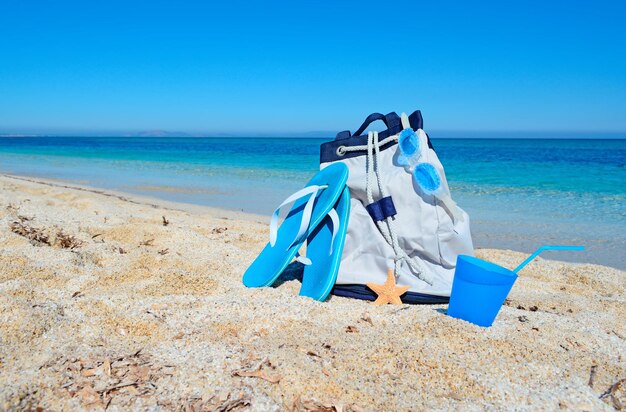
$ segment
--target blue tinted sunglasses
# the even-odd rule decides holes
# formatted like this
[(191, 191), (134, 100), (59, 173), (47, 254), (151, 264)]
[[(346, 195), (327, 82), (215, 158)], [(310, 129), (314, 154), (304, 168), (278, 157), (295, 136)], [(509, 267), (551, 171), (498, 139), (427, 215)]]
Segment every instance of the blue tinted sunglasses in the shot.
[(441, 179), (438, 172), (432, 164), (424, 162), (420, 162), (421, 152), (421, 144), (417, 133), (410, 128), (405, 128), (400, 134), (398, 138), (398, 145), (400, 152), (398, 159), (398, 163), (408, 169), (414, 179), (425, 193), (432, 195), (436, 193), (441, 186)]
[(464, 220), (463, 216), (456, 204), (452, 199), (448, 190), (443, 186), (441, 176), (435, 167), (430, 163), (421, 161), (422, 151), (421, 145), (426, 143), (425, 139), (422, 143), (419, 135), (412, 129), (408, 123), (408, 119), (404, 120), (405, 115), (403, 113), (403, 121), (405, 127), (398, 137), (398, 142), (399, 154), (397, 159), (398, 163), (411, 173), (414, 180), (425, 194), (435, 196), (440, 200), (451, 215), (454, 222)]

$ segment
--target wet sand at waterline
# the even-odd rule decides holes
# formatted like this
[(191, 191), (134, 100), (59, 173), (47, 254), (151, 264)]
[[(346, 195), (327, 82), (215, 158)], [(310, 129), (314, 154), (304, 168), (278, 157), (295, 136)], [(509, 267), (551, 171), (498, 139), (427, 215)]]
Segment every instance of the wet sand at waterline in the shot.
[[(9, 176), (0, 176), (0, 409), (95, 409), (284, 410), (543, 409), (611, 410), (626, 406), (626, 272), (607, 267), (537, 259), (523, 270), (492, 328), (485, 329), (444, 315), (447, 305), (374, 307), (371, 303), (332, 296), (324, 304), (298, 296), (300, 269), (295, 263), (274, 288), (248, 289), (241, 284), (242, 273), (268, 240), (268, 218), (167, 202)], [(476, 255), (512, 269), (527, 255), (513, 251), (482, 249)]]

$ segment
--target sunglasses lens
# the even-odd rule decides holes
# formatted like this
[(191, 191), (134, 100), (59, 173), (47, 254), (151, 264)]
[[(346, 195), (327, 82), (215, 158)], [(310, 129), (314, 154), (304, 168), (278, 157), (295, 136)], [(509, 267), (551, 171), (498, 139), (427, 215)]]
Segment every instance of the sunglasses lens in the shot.
[(408, 157), (412, 156), (419, 151), (419, 141), (415, 132), (411, 129), (407, 128), (402, 131), (398, 139), (398, 144), (401, 151), (404, 156)]
[(441, 180), (438, 173), (433, 165), (425, 163), (418, 164), (413, 172), (413, 176), (424, 192), (428, 194), (432, 194), (439, 188), (441, 184)]

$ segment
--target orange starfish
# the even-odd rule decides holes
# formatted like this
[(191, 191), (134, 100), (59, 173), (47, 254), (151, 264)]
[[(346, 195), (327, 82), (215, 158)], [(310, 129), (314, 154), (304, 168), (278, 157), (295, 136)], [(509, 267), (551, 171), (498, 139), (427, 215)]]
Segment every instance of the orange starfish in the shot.
[(402, 304), (400, 297), (403, 294), (411, 287), (407, 286), (396, 286), (395, 278), (393, 269), (389, 269), (386, 282), (382, 285), (371, 283), (365, 284), (379, 296), (373, 303), (377, 305), (385, 304), (389, 303), (398, 305)]

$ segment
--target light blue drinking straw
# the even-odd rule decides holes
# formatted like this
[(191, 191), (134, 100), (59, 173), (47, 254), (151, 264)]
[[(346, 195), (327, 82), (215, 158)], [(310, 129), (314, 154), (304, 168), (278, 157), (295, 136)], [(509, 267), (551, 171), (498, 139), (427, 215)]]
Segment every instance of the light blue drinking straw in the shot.
[(539, 248), (518, 266), (518, 267), (512, 271), (517, 274), (520, 270), (530, 262), (542, 252), (546, 250), (583, 250), (586, 248), (583, 246), (553, 246), (547, 245)]

